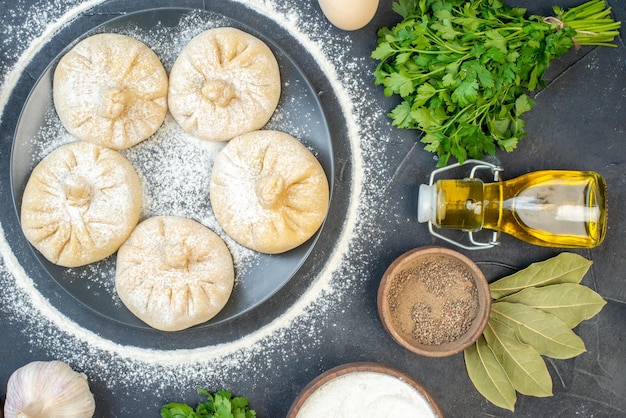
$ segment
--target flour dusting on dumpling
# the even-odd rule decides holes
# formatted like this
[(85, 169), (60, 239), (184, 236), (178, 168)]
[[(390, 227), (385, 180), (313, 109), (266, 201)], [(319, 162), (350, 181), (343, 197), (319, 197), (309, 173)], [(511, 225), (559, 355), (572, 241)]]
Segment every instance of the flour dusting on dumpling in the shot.
[(223, 240), (207, 227), (191, 219), (173, 216), (150, 217), (140, 223), (119, 250), (117, 255), (115, 284), (118, 295), (127, 308), (140, 319), (152, 327), (164, 331), (172, 331), (181, 330), (208, 321), (220, 312), (227, 303), (234, 285), (234, 268), (231, 254)]
[(72, 267), (84, 265), (104, 259), (115, 252), (129, 235), (139, 220), (142, 202), (141, 184), (138, 175), (128, 160), (117, 151), (86, 142), (78, 141), (61, 146), (46, 156), (35, 168), (29, 178), (23, 195), (21, 211), (22, 228), (28, 241), (50, 261), (61, 266)]
[(277, 107), (281, 90), (281, 83), (278, 63), (270, 48), (261, 40), (236, 28), (224, 27), (210, 29), (199, 34), (186, 45), (176, 60), (171, 71), (168, 97), (169, 109), (174, 118), (185, 131), (201, 139), (213, 141), (227, 141), (240, 134), (262, 128), (268, 121)]
[(329, 203), (329, 183), (322, 166), (312, 153), (294, 137), (284, 132), (269, 130), (260, 130), (244, 134), (231, 140), (215, 159), (210, 184), (210, 199), (217, 221), (229, 236), (246, 247), (264, 253), (273, 254), (285, 252), (302, 244), (314, 235), (321, 226), (327, 214)]
[(120, 150), (128, 148), (148, 138), (163, 124), (167, 111), (167, 99), (168, 77), (162, 64), (156, 54), (148, 47), (139, 41), (124, 35), (109, 33), (104, 33), (91, 36), (81, 41), (62, 57), (57, 66), (54, 73), (53, 96), (55, 108), (64, 127), (76, 138), (110, 148)]

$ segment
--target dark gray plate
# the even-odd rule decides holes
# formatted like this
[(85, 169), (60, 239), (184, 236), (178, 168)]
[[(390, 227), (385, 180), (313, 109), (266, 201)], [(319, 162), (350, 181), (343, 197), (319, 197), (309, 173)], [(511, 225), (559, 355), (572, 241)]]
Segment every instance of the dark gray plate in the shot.
[[(223, 26), (234, 26), (254, 35), (266, 42), (273, 51), (280, 65), (283, 89), (277, 114), (267, 126), (289, 132), (295, 122), (303, 134), (306, 145), (313, 149), (325, 170), (332, 187), (334, 175), (333, 145), (328, 123), (317, 93), (305, 72), (276, 41), (265, 25), (259, 30), (224, 15), (219, 11), (164, 8), (141, 11), (118, 17), (99, 26), (80, 37), (76, 41), (94, 33), (113, 32), (129, 34), (146, 43), (158, 54), (162, 51), (174, 51), (182, 49), (181, 20), (187, 20), (184, 30), (190, 31), (189, 19), (198, 24), (193, 30), (197, 33), (210, 27)], [(33, 253), (40, 266), (35, 266), (26, 258), (23, 263), (31, 264), (27, 270), (39, 270), (34, 276), (35, 281), (52, 279), (77, 301), (99, 314), (115, 322), (142, 329), (150, 328), (129, 312), (115, 296), (112, 285), (114, 280), (115, 256), (86, 267), (69, 269), (53, 265), (33, 248)], [(294, 250), (278, 255), (257, 255), (252, 265), (238, 272), (237, 285), (228, 303), (218, 316), (196, 328), (205, 328), (234, 319), (260, 305), (273, 295), (295, 276), (315, 247), (323, 228), (312, 239)], [(11, 161), (11, 182), (15, 207), (19, 215), (23, 190), (33, 168), (40, 158), (41, 145), (36, 142), (43, 130), (50, 129), (50, 119), (56, 117), (52, 100), (52, 79), (56, 62), (73, 44), (67, 47), (48, 67), (35, 84), (22, 110), (13, 141)], [(147, 41), (155, 31), (161, 33), (158, 45), (150, 45)], [(289, 117), (280, 117), (281, 106), (288, 106)], [(103, 276), (101, 280), (88, 280), (95, 274)], [(172, 62), (163, 61), (168, 73)], [(58, 308), (63, 312), (66, 308), (62, 306)]]

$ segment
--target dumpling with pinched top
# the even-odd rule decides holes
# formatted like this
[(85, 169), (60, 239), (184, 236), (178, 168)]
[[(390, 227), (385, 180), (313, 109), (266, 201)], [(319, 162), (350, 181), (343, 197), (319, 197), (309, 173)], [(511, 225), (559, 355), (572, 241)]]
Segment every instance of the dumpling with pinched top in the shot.
[(63, 125), (72, 135), (81, 140), (118, 150), (128, 148), (150, 137), (163, 124), (167, 111), (168, 76), (159, 58), (148, 46), (133, 38), (124, 35), (112, 33), (103, 33), (91, 36), (81, 41), (61, 58), (54, 71), (53, 88), (53, 99), (55, 108)]
[(115, 284), (118, 295), (127, 308), (140, 319), (152, 327), (164, 331), (177, 331), (208, 321), (222, 310), (230, 297), (234, 284), (234, 267), (231, 254), (223, 240), (207, 227), (191, 219), (174, 216), (155, 216), (142, 221), (119, 250), (117, 255)]
[(315, 234), (325, 219), (329, 205), (329, 183), (323, 168), (312, 152), (290, 134), (274, 130), (258, 130), (241, 135), (230, 141), (220, 152), (215, 159), (210, 181), (210, 200), (217, 221), (229, 236), (245, 247), (264, 253), (273, 254), (282, 253), (301, 245)]
[(60, 146), (42, 159), (33, 170), (26, 185), (21, 204), (21, 225), (26, 238), (44, 257), (53, 263), (67, 267), (77, 267), (101, 260), (114, 253), (124, 242), (138, 222), (142, 203), (142, 190), (140, 180), (135, 170), (128, 160), (117, 151), (86, 142), (78, 141)]
[(278, 63), (272, 51), (264, 42), (252, 35), (233, 27), (221, 27), (207, 30), (194, 37), (184, 48), (177, 58), (171, 70), (169, 80), (168, 107), (174, 118), (185, 131), (201, 139), (213, 141), (227, 141), (240, 134), (262, 128), (270, 119), (278, 104), (281, 91), (281, 83)]

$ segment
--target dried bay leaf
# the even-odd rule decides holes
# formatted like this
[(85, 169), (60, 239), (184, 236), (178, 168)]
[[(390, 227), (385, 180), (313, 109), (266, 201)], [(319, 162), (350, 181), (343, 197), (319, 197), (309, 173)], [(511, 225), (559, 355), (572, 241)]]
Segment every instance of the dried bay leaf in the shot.
[(520, 341), (513, 329), (498, 321), (490, 319), (483, 333), (488, 344), (498, 361), (503, 367), (514, 389), (522, 394), (531, 396), (542, 397), (552, 396), (552, 380), (542, 356), (532, 347)]
[(471, 381), (479, 392), (489, 401), (498, 407), (514, 411), (514, 406), (517, 399), (516, 392), (503, 368), (488, 345), (484, 337), (480, 336), (476, 343), (464, 350), (464, 357), (467, 371)]
[(538, 287), (561, 283), (579, 283), (582, 279), (592, 264), (592, 262), (581, 256), (573, 253), (563, 252), (552, 258), (542, 262), (533, 263), (530, 266), (511, 275), (498, 280), (490, 284), (491, 298), (498, 299), (530, 287)]
[[(523, 270), (494, 282), (490, 286), (492, 301), (490, 319), (479, 342), (466, 350), (465, 358), (468, 374), (480, 393), (497, 406), (512, 410), (517, 399), (509, 394), (512, 386), (514, 395), (518, 392), (525, 395), (543, 397), (552, 395), (552, 380), (542, 355), (558, 358), (571, 358), (585, 351), (584, 342), (574, 333), (573, 328), (581, 322), (596, 315), (606, 303), (600, 295), (580, 283), (592, 264), (588, 259), (572, 253), (562, 253), (557, 256), (542, 262), (535, 263)], [(507, 379), (497, 378), (498, 364), (505, 373)]]
[(586, 286), (574, 283), (562, 283), (560, 284), (550, 285), (538, 288), (530, 287), (500, 299), (500, 301), (519, 303), (550, 313), (558, 317), (563, 321), (571, 328), (575, 327), (584, 320), (588, 320), (597, 314), (604, 306), (606, 302), (599, 294)]
[(504, 324), (513, 329), (521, 342), (531, 345), (539, 354), (558, 359), (568, 359), (581, 354), (586, 351), (583, 340), (571, 330), (569, 326), (556, 316), (538, 309), (523, 304), (498, 301), (492, 305), (491, 315), (495, 320)]

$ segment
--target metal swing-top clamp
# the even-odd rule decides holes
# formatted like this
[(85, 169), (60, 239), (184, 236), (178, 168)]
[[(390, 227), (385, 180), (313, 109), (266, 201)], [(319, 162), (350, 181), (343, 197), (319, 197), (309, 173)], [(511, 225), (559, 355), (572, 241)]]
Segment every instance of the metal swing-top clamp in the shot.
[(500, 181), (500, 173), (504, 170), (500, 166), (483, 161), (470, 159), (462, 163), (457, 163), (434, 170), (430, 175), (429, 185), (420, 185), (418, 200), (418, 222), (428, 222), (428, 227), (430, 234), (445, 241), (467, 250), (489, 249), (499, 245), (499, 232), (495, 231), (492, 234), (492, 238), (487, 242), (481, 242), (474, 240), (474, 231), (467, 231), (471, 245), (466, 245), (455, 240), (447, 237), (435, 231), (433, 225), (431, 213), (435, 211), (436, 200), (435, 177), (440, 173), (462, 166), (469, 164), (474, 164), (474, 167), (471, 169), (469, 179), (474, 179), (477, 171), (483, 169), (487, 169), (491, 171), (493, 175), (493, 181)]

